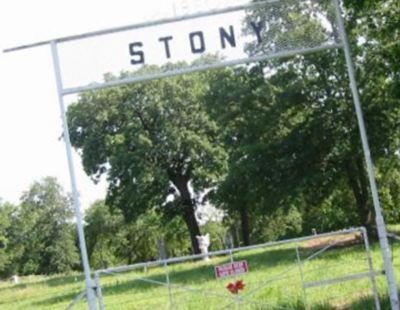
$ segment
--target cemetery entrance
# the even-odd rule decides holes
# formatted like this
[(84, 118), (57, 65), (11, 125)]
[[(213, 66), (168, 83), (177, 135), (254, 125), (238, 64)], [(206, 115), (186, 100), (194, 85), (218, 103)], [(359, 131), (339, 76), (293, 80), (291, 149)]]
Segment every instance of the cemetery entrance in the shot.
[[(339, 0), (266, 0), (254, 2), (237, 1), (237, 5), (228, 6), (222, 1), (218, 1), (208, 10), (197, 12), (188, 12), (184, 14), (136, 24), (50, 40), (8, 49), (4, 52), (9, 52), (44, 45), (50, 45), (52, 54), (63, 126), (74, 203), (76, 214), (82, 262), (84, 268), (86, 284), (86, 292), (90, 309), (97, 309), (96, 297), (87, 256), (79, 197), (76, 182), (68, 126), (65, 113), (64, 97), (68, 95), (131, 83), (151, 80), (211, 69), (305, 54), (330, 49), (343, 49), (360, 133), (376, 216), (376, 221), (392, 309), (399, 309), (399, 302), (385, 225), (382, 215), (374, 173), (351, 56)], [(166, 272), (165, 282), (158, 276), (148, 279), (145, 285), (150, 285), (149, 280), (166, 287), (169, 304), (178, 306), (177, 298), (172, 292), (179, 289), (171, 285), (173, 278), (178, 276), (168, 262), (163, 268), (172, 272)], [(318, 280), (303, 280), (303, 290), (304, 300), (308, 300), (308, 293)], [(246, 286), (246, 278), (252, 274), (252, 262), (249, 258), (249, 273), (243, 276), (245, 291), (256, 291), (262, 284), (252, 287), (250, 283)], [(302, 275), (303, 261), (310, 257), (298, 249), (299, 262), (297, 267)], [(229, 295), (232, 301), (247, 300), (246, 293)], [(218, 55), (206, 61), (199, 61), (198, 57), (207, 54)], [(107, 72), (113, 73), (116, 78), (103, 80), (102, 76)], [(159, 65), (168, 62), (176, 64), (165, 67)], [(126, 69), (132, 74), (119, 74)], [(221, 295), (218, 289), (216, 294)]]

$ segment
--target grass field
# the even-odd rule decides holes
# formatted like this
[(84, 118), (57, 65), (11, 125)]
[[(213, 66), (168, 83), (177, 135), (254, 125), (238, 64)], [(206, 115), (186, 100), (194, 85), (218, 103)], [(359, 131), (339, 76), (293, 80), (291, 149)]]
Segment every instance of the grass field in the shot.
[[(234, 254), (235, 261), (244, 259), (248, 261), (250, 272), (235, 279), (230, 278), (219, 280), (215, 280), (214, 265), (229, 262), (230, 258), (226, 256), (212, 258), (210, 262), (199, 261), (175, 264), (167, 267), (171, 286), (161, 285), (155, 283), (167, 281), (164, 267), (153, 267), (146, 270), (138, 270), (101, 277), (102, 288), (106, 309), (169, 309), (171, 295), (174, 309), (304, 309), (304, 301), (313, 309), (374, 309), (370, 282), (368, 278), (315, 288), (308, 288), (304, 294), (302, 289), (300, 271), (295, 249), (293, 244), (266, 249), (258, 249)], [(0, 309), (65, 309), (75, 296), (84, 289), (83, 277), (78, 274), (51, 277), (35, 276), (22, 278), (20, 284), (0, 283)], [(367, 271), (366, 255), (361, 243), (344, 247), (332, 249), (303, 264), (304, 281), (309, 282), (343, 276)], [(386, 282), (384, 277), (380, 275), (377, 279), (382, 308), (389, 309), (386, 293)], [(245, 288), (237, 295), (231, 294), (226, 288), (227, 284), (238, 279), (244, 280)], [(400, 243), (393, 244), (394, 262), (397, 279), (400, 279)], [(302, 261), (320, 249), (309, 244), (300, 244), (300, 253)], [(382, 269), (382, 261), (378, 244), (372, 244), (372, 252), (375, 270)], [(77, 304), (76, 309), (86, 309), (85, 300)]]

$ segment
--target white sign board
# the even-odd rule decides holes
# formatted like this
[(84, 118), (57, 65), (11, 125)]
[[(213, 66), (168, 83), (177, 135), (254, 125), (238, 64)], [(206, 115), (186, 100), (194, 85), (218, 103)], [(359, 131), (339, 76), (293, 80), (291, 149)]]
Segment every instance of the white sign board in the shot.
[[(336, 48), (340, 45), (335, 24), (331, 15), (333, 5), (330, 0), (267, 0), (187, 15), (162, 19), (123, 27), (116, 29), (83, 35), (77, 38), (70, 38), (61, 39), (57, 42), (63, 79), (64, 94), (80, 92), (86, 90), (166, 77), (186, 73), (293, 55), (330, 48)], [(104, 79), (105, 73), (109, 77)]]
[(217, 279), (222, 278), (244, 274), (249, 272), (248, 262), (245, 260), (242, 261), (234, 262), (222, 265), (216, 266), (215, 267), (215, 274)]

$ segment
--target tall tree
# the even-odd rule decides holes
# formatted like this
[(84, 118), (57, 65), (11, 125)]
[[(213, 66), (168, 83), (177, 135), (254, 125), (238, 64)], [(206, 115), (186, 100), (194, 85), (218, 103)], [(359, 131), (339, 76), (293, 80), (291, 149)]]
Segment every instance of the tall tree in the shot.
[(12, 241), (13, 221), (16, 209), (14, 205), (6, 202), (2, 202), (0, 198), (0, 276), (9, 276), (14, 273), (15, 273), (16, 265), (12, 248), (10, 248), (10, 244)]
[(13, 243), (9, 245), (21, 254), (18, 258), (19, 270), (20, 274), (46, 274), (66, 272), (71, 270), (79, 264), (79, 259), (73, 233), (73, 226), (69, 222), (72, 216), (70, 199), (64, 194), (62, 188), (57, 182), (55, 178), (47, 177), (39, 182), (34, 182), (32, 186), (22, 196), (20, 205), (16, 213), (16, 219), (15, 224), (17, 228), (13, 237)]
[[(260, 203), (260, 196), (255, 196), (254, 187), (252, 176), (257, 173), (259, 162), (249, 161), (249, 154), (255, 152), (262, 145), (269, 142), (272, 136), (276, 135), (276, 131), (269, 131), (264, 129), (272, 122), (268, 120), (274, 100), (274, 92), (265, 81), (263, 74), (256, 68), (249, 70), (244, 67), (220, 69), (208, 74), (209, 89), (205, 96), (208, 112), (219, 124), (221, 129), (220, 134), (226, 150), (229, 155), (227, 175), (218, 187), (217, 193), (214, 197), (214, 201), (234, 216), (234, 212), (240, 219), (240, 224), (243, 242), (246, 245), (250, 244), (251, 226), (251, 217), (255, 216), (256, 210)], [(268, 212), (267, 208), (263, 208), (263, 212)]]
[[(273, 176), (278, 188), (286, 189), (286, 195), (298, 193), (305, 197), (308, 205), (318, 205), (333, 195), (340, 188), (347, 185), (353, 195), (355, 208), (358, 213), (358, 220), (354, 223), (365, 225), (372, 234), (374, 230), (374, 214), (369, 192), (369, 187), (359, 135), (343, 54), (335, 50), (304, 56), (293, 57), (265, 64), (263, 70), (275, 68), (268, 80), (277, 90), (276, 97), (281, 111), (279, 119), (285, 134), (267, 144), (263, 152), (263, 158), (272, 165), (261, 165), (265, 175)], [(382, 162), (394, 162), (398, 160), (400, 112), (398, 94), (399, 71), (393, 60), (399, 45), (394, 44), (389, 50), (381, 49), (377, 41), (387, 42), (387, 29), (393, 29), (393, 22), (388, 21), (393, 15), (378, 14), (372, 17), (369, 10), (372, 6), (379, 12), (386, 12), (389, 8), (393, 11), (398, 11), (398, 4), (390, 0), (381, 2), (371, 1), (364, 1), (363, 5), (348, 2), (346, 18), (356, 65), (360, 91), (371, 149), (379, 171), (384, 169)], [(273, 30), (277, 23), (284, 23), (296, 15), (292, 15), (285, 19), (273, 19), (265, 32), (266, 43), (249, 46), (249, 50), (255, 53), (275, 45), (270, 41), (278, 43), (280, 39)], [(310, 32), (322, 38), (321, 33), (329, 32), (328, 28), (309, 27)], [(253, 12), (260, 18), (270, 15), (270, 10)], [(299, 41), (309, 40), (307, 36), (302, 37), (303, 32), (298, 29), (292, 33), (300, 34)], [(383, 188), (387, 185), (383, 178), (379, 185)], [(298, 15), (308, 12), (300, 9)], [(393, 32), (394, 37), (398, 37), (398, 32)], [(310, 10), (315, 10), (316, 6), (310, 6)], [(331, 19), (328, 11), (327, 20)]]
[[(333, 208), (332, 202), (345, 211), (339, 218), (357, 216), (345, 224), (366, 225), (369, 231), (373, 233), (374, 215), (369, 193), (369, 187), (343, 54), (335, 50), (310, 55), (290, 57), (251, 66), (247, 73), (232, 70), (230, 74), (224, 73), (210, 84), (211, 110), (222, 128), (227, 129), (226, 136), (229, 140), (230, 163), (228, 176), (220, 187), (223, 201), (243, 210), (247, 202), (249, 211), (260, 207), (261, 214), (294, 204), (304, 210), (303, 215), (307, 217), (320, 206)], [(393, 32), (394, 37), (398, 37), (393, 18), (399, 8), (395, 1), (362, 1), (356, 3), (349, 1), (346, 19), (356, 62), (362, 101), (373, 155), (377, 165), (378, 179), (384, 201), (392, 206), (398, 190), (393, 178), (384, 178), (385, 174), (396, 175), (398, 158), (400, 110), (398, 102), (399, 67), (395, 57), (398, 53), (398, 44), (392, 42), (389, 47), (388, 33)], [(248, 14), (247, 29), (253, 27), (250, 23), (256, 21), (265, 21), (261, 36), (247, 46), (249, 54), (256, 55), (322, 43), (338, 35), (333, 28), (322, 26), (320, 20), (332, 21), (332, 12), (324, 6), (330, 1), (320, 1), (312, 7), (308, 2), (282, 1), (266, 9), (258, 9)], [(371, 6), (379, 12), (378, 16), (369, 14)], [(352, 194), (353, 202), (349, 204), (348, 193)], [(335, 226), (324, 224), (325, 228)], [(344, 199), (337, 199), (341, 194)]]
[(120, 261), (115, 253), (119, 243), (121, 243), (121, 239), (119, 235), (119, 232), (124, 229), (124, 221), (121, 212), (111, 212), (106, 204), (100, 200), (92, 204), (85, 214), (85, 235), (89, 258), (92, 266), (95, 268), (106, 268), (110, 265), (116, 265), (120, 264)]
[[(226, 155), (224, 149), (218, 144), (217, 137), (218, 128), (205, 111), (202, 100), (207, 84), (199, 73), (144, 83), (125, 86), (82, 94), (77, 102), (69, 107), (68, 112), (72, 143), (81, 153), (85, 171), (96, 179), (102, 174), (107, 173), (109, 184), (106, 203), (122, 210), (126, 219), (132, 219), (152, 208), (157, 207), (165, 214), (172, 216), (182, 216), (189, 231), (194, 253), (200, 253), (195, 236), (201, 233), (195, 217), (195, 205), (194, 194), (207, 188), (214, 186), (225, 170)], [(175, 195), (174, 201), (166, 201), (169, 195)], [(108, 80), (116, 77), (108, 76)]]
[(188, 254), (190, 253), (190, 239), (187, 235), (184, 223), (181, 218), (177, 217), (175, 219), (166, 221), (161, 214), (154, 209), (154, 208), (138, 216), (132, 221), (125, 221), (121, 210), (117, 209), (112, 210), (106, 205), (104, 201), (97, 201), (88, 209), (85, 215), (85, 219), (86, 225), (85, 229), (88, 248), (88, 252), (92, 265), (96, 268), (105, 268), (111, 265), (130, 264), (137, 262), (158, 259), (159, 255), (158, 242), (161, 240), (165, 241), (169, 254), (174, 256)]

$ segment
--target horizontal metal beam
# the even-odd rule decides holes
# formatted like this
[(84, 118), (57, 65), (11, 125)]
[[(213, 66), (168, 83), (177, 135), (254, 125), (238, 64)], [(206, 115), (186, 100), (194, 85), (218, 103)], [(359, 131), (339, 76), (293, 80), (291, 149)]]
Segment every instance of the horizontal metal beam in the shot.
[(392, 238), (398, 241), (400, 241), (400, 236), (397, 235), (393, 233), (389, 233), (388, 231), (387, 236)]
[(309, 288), (323, 286), (344, 282), (361, 279), (364, 278), (368, 278), (377, 276), (385, 274), (384, 273), (384, 271), (375, 271), (373, 272), (368, 272), (356, 274), (335, 278), (319, 281), (304, 283), (304, 288)]
[(229, 61), (222, 61), (217, 63), (204, 65), (202, 66), (190, 67), (168, 72), (161, 72), (157, 73), (131, 77), (113, 81), (104, 83), (92, 84), (85, 86), (64, 89), (61, 94), (65, 95), (74, 94), (86, 91), (102, 89), (132, 83), (148, 81), (163, 78), (184, 74), (209, 70), (210, 69), (215, 69), (230, 66), (261, 61), (266, 60), (292, 56), (311, 53), (329, 49), (343, 48), (341, 44), (334, 43), (332, 44), (309, 48), (297, 49), (290, 51), (285, 51), (274, 53), (258, 56), (242, 58)]
[(133, 24), (90, 32), (47, 40), (19, 46), (4, 49), (3, 52), (6, 53), (46, 45), (54, 41), (54, 42), (59, 43), (84, 39), (92, 37), (105, 35), (115, 33), (161, 25), (175, 22), (179, 22), (192, 19), (196, 19), (211, 16), (234, 12), (249, 9), (261, 7), (271, 3), (279, 2), (279, 0), (264, 0), (264, 1), (248, 3), (246, 4), (228, 7), (221, 9), (215, 9), (196, 13), (161, 19), (145, 22)]
[(215, 256), (249, 250), (266, 248), (286, 244), (302, 242), (310, 240), (317, 238), (321, 238), (341, 235), (354, 233), (358, 232), (362, 232), (363, 228), (359, 227), (357, 228), (353, 228), (332, 232), (297, 238), (288, 239), (284, 240), (271, 242), (255, 245), (210, 252), (206, 254), (199, 254), (179, 257), (162, 260), (153, 261), (128, 265), (117, 267), (98, 270), (95, 272), (98, 274), (104, 273), (105, 274), (123, 272), (146, 267), (157, 266), (165, 264), (175, 263), (180, 262), (191, 260), (200, 259), (207, 256)]

